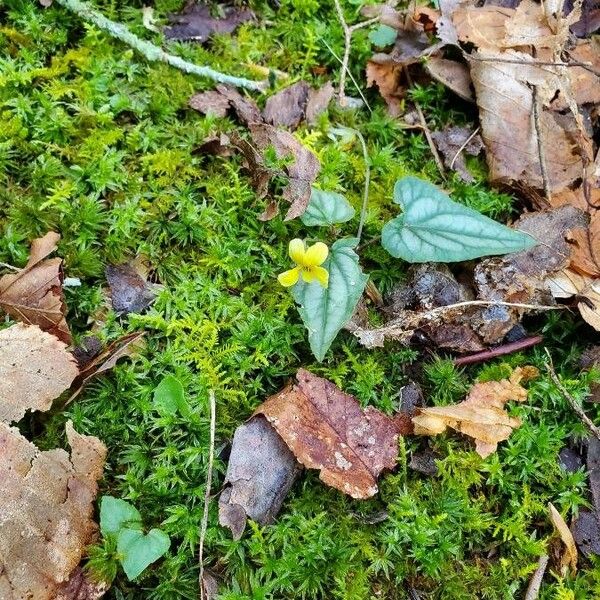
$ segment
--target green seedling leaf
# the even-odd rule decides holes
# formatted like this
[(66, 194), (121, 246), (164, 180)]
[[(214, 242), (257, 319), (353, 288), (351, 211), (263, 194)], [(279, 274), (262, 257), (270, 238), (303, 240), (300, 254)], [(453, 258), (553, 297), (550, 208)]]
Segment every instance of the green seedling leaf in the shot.
[(384, 47), (392, 44), (395, 42), (397, 35), (397, 31), (393, 28), (387, 25), (381, 24), (377, 29), (373, 30), (369, 33), (369, 38), (372, 43), (376, 46), (380, 47)]
[(302, 280), (293, 287), (293, 297), (299, 306), (299, 312), (307, 330), (311, 349), (318, 361), (322, 361), (331, 344), (342, 327), (351, 317), (365, 287), (368, 277), (362, 272), (358, 260), (358, 256), (353, 250), (358, 242), (354, 238), (339, 240), (332, 245), (329, 256), (323, 265), (329, 272), (329, 285), (324, 289), (316, 280), (308, 284)]
[(414, 177), (406, 177), (397, 181), (394, 190), (394, 201), (402, 207), (404, 213), (385, 224), (382, 231), (382, 245), (391, 255), (413, 263), (432, 262), (459, 262), (485, 256), (503, 254), (520, 251), (533, 247), (537, 243), (534, 238), (522, 232), (509, 228), (486, 217), (476, 211), (455, 202), (435, 186)]
[(156, 409), (163, 414), (175, 415), (179, 411), (182, 416), (188, 416), (190, 413), (190, 409), (186, 400), (183, 386), (179, 380), (172, 375), (166, 375), (154, 390), (153, 402)]
[(344, 196), (338, 193), (324, 191), (312, 188), (310, 201), (306, 210), (301, 217), (302, 223), (307, 226), (330, 226), (337, 223), (342, 223), (351, 220), (355, 214), (355, 210)]
[(118, 534), (123, 527), (129, 527), (133, 529), (142, 527), (142, 520), (139, 511), (129, 503), (121, 499), (110, 496), (103, 496), (100, 505), (100, 528), (103, 535)]
[(121, 564), (127, 576), (130, 581), (139, 576), (147, 567), (165, 554), (168, 550), (170, 546), (170, 537), (159, 529), (153, 529), (145, 535), (139, 530), (125, 528), (119, 532), (117, 540), (117, 551), (120, 556)]

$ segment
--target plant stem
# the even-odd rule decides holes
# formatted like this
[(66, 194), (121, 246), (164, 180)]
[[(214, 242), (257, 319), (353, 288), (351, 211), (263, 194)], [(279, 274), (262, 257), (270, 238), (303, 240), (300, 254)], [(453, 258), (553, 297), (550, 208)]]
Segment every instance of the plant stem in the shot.
[(508, 354), (531, 347), (540, 343), (544, 340), (542, 336), (534, 336), (506, 344), (454, 359), (454, 365), (459, 366), (481, 362), (500, 356)]
[(366, 219), (370, 182), (370, 168), (368, 150), (363, 136), (359, 130), (355, 130), (361, 144), (365, 167), (365, 180), (363, 198), (363, 202), (361, 208), (360, 219), (357, 234), (358, 243), (359, 244)]
[(123, 24), (112, 21), (86, 3), (79, 0), (53, 0), (58, 4), (79, 16), (84, 20), (93, 24), (113, 37), (128, 45), (141, 54), (149, 61), (163, 62), (187, 73), (211, 79), (217, 82), (258, 91), (264, 91), (269, 84), (265, 81), (257, 81), (236, 77), (219, 72), (207, 66), (198, 65), (166, 52), (156, 45), (141, 38), (134, 34)]

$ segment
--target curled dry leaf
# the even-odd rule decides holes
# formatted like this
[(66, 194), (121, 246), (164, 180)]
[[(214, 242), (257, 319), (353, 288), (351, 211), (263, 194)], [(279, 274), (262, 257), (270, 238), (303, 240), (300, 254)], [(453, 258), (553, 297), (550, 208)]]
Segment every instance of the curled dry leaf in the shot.
[(0, 309), (15, 319), (24, 323), (38, 325), (41, 329), (54, 335), (67, 344), (71, 343), (71, 335), (65, 319), (66, 308), (62, 288), (62, 259), (58, 258), (47, 259), (47, 256), (56, 250), (60, 237), (57, 233), (49, 232), (43, 237), (32, 241), (29, 260), (26, 266), (17, 272), (5, 275), (0, 278)]
[(97, 482), (102, 475), (106, 449), (98, 438), (77, 434), (69, 421), (66, 426), (67, 439), (71, 448), (70, 454), (61, 449), (42, 451), (23, 437), (16, 428), (0, 423), (0, 519), (0, 534), (0, 597), (9, 600), (31, 598), (37, 600), (55, 600), (61, 596), (69, 600), (75, 597), (66, 594), (69, 581), (84, 555), (86, 546), (92, 542), (98, 528), (93, 520), (93, 504), (97, 491)]
[(367, 63), (366, 71), (367, 87), (377, 86), (381, 95), (386, 102), (390, 116), (395, 117), (399, 116), (402, 112), (402, 102), (405, 95), (405, 89), (400, 83), (402, 72), (402, 66), (395, 63), (385, 54), (377, 54), (370, 59)]
[(578, 553), (574, 538), (568, 526), (561, 515), (551, 502), (548, 505), (550, 518), (561, 539), (565, 546), (565, 551), (562, 557), (562, 567), (570, 567), (574, 573), (577, 569)]
[(237, 428), (235, 432), (225, 479), (225, 487), (219, 499), (219, 521), (221, 525), (229, 527), (235, 539), (240, 539), (248, 517), (262, 525), (272, 523), (280, 508), (289, 490), (298, 476), (300, 468), (293, 455), (276, 431), (269, 424), (265, 418), (259, 416), (251, 419)]
[(211, 6), (191, 1), (186, 3), (184, 10), (179, 14), (170, 16), (171, 25), (164, 29), (165, 38), (173, 40), (194, 40), (201, 43), (205, 42), (214, 34), (225, 34), (232, 33), (241, 24), (254, 19), (254, 13), (250, 10), (234, 6), (222, 7), (224, 14), (223, 18), (214, 18), (211, 13)]
[(391, 469), (396, 465), (398, 432), (395, 421), (371, 406), (363, 410), (355, 398), (343, 392), (331, 382), (302, 369), (297, 372), (297, 383), (268, 398), (254, 413), (264, 415), (304, 467), (320, 469), (320, 478), (327, 484), (355, 498), (361, 499), (368, 498), (377, 493), (377, 478), (384, 469)]
[(68, 389), (78, 373), (78, 368), (74, 357), (68, 352), (65, 344), (34, 325), (16, 324), (0, 331), (0, 407), (0, 421), (9, 423), (20, 420), (27, 410), (45, 411), (49, 409), (54, 399)]
[(510, 417), (503, 407), (509, 401), (524, 402), (527, 398), (527, 390), (521, 386), (520, 381), (537, 376), (537, 371), (534, 367), (516, 368), (509, 379), (479, 383), (473, 386), (466, 400), (456, 405), (423, 408), (413, 419), (415, 435), (436, 435), (445, 431), (447, 426), (475, 439), (476, 450), (484, 459), (497, 449), (498, 442), (508, 439), (513, 430), (521, 425), (519, 418)]

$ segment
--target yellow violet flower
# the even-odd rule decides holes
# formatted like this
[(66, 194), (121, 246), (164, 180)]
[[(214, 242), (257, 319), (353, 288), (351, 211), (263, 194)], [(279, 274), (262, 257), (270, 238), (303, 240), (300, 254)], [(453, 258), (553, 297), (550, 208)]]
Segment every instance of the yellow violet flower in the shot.
[(278, 278), (279, 283), (286, 287), (290, 287), (296, 284), (300, 277), (307, 283), (317, 280), (325, 289), (328, 285), (329, 274), (326, 269), (320, 266), (327, 258), (329, 250), (326, 244), (318, 242), (307, 248), (303, 240), (299, 239), (292, 239), (289, 244), (289, 254), (291, 258), (297, 266), (280, 274)]

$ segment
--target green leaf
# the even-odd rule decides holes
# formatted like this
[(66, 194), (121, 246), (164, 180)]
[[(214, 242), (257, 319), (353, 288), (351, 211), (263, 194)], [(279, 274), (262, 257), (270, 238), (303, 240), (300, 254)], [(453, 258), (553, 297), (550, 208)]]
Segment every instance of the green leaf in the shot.
[(154, 390), (153, 402), (155, 407), (160, 413), (174, 415), (179, 411), (182, 416), (189, 416), (191, 411), (185, 399), (184, 388), (180, 381), (172, 375), (166, 375)]
[(375, 45), (379, 47), (384, 47), (392, 44), (395, 42), (397, 35), (397, 31), (393, 28), (387, 25), (381, 24), (377, 29), (373, 30), (369, 33), (369, 38), (371, 42)]
[(351, 220), (355, 214), (355, 210), (344, 196), (338, 193), (324, 191), (312, 188), (310, 201), (305, 211), (301, 217), (302, 223), (307, 226), (330, 226), (337, 223), (342, 223)]
[(404, 213), (384, 225), (382, 232), (382, 245), (392, 255), (413, 263), (432, 262), (458, 262), (489, 255), (496, 255), (520, 251), (533, 247), (537, 242), (533, 237), (498, 223), (469, 208), (455, 202), (433, 185), (414, 177), (406, 177), (397, 181), (394, 190), (394, 201), (402, 207)]
[(141, 524), (142, 520), (139, 511), (129, 503), (121, 499), (110, 496), (102, 496), (100, 506), (100, 528), (103, 535), (116, 534), (125, 526), (141, 528)]
[(358, 256), (353, 249), (358, 242), (355, 238), (339, 240), (332, 245), (328, 259), (323, 265), (329, 272), (329, 288), (323, 288), (316, 280), (308, 284), (302, 280), (293, 287), (293, 296), (299, 307), (299, 313), (307, 330), (311, 349), (318, 361), (322, 361), (325, 354), (339, 331), (352, 315), (369, 277), (362, 272), (358, 262)]
[(117, 551), (120, 556), (121, 564), (129, 580), (132, 580), (139, 576), (148, 566), (157, 560), (167, 552), (170, 546), (170, 537), (159, 529), (152, 529), (148, 534), (144, 535), (141, 531), (125, 528), (120, 531), (117, 540)]

